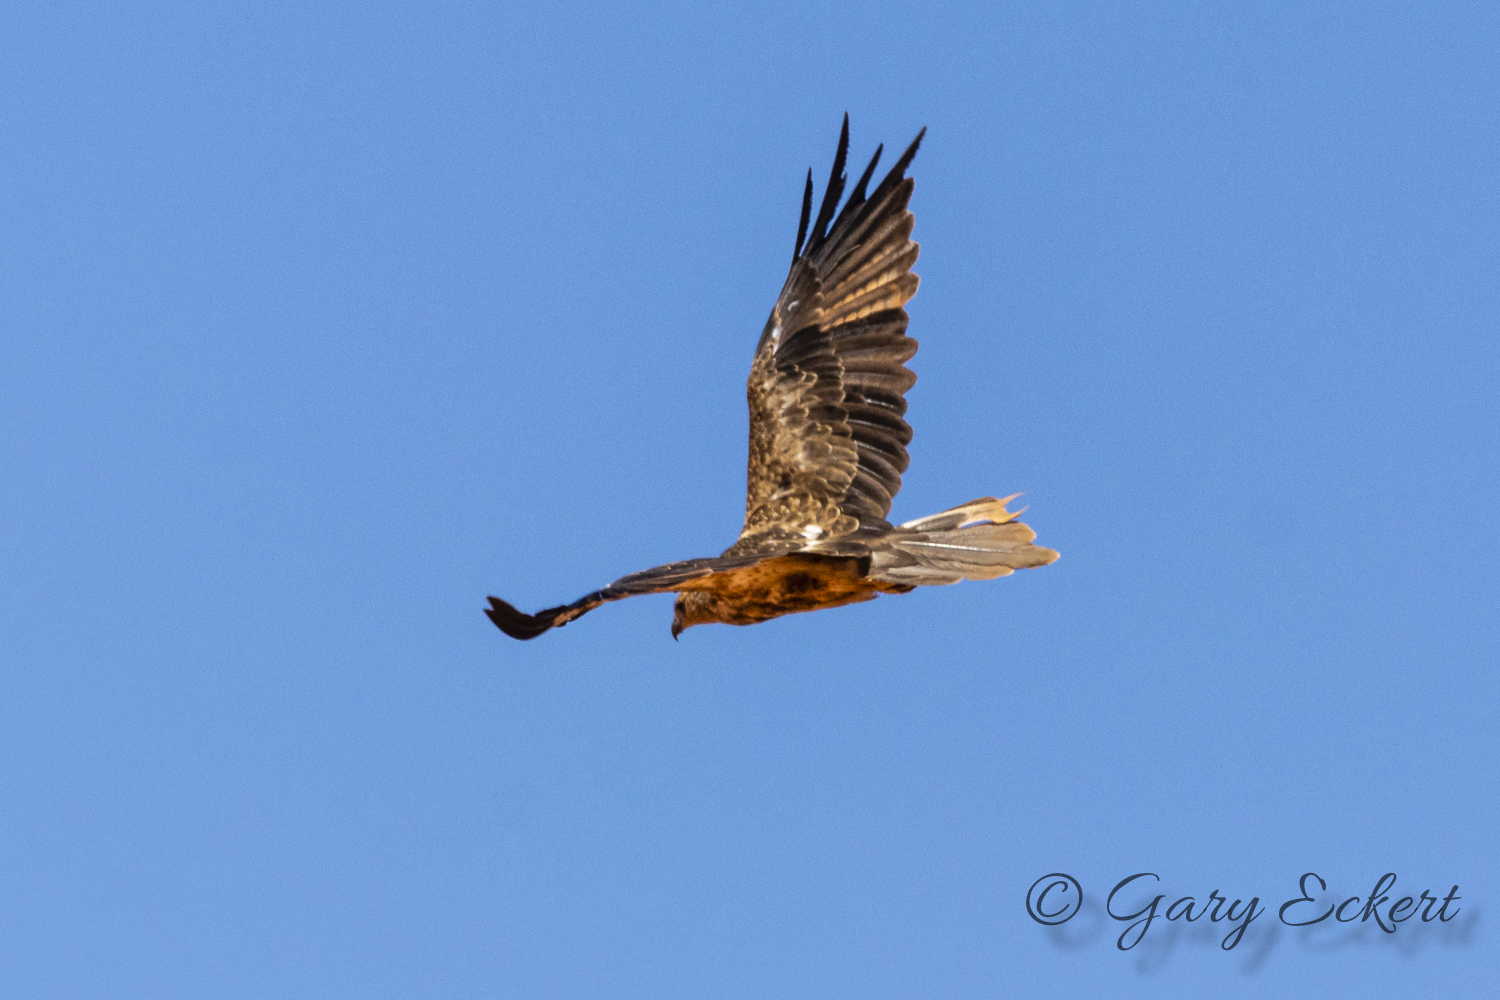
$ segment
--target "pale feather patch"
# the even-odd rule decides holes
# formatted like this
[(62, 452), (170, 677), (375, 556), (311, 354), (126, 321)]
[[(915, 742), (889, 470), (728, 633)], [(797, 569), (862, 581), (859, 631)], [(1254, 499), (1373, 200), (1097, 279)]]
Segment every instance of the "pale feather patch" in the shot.
[(965, 512), (967, 518), (959, 524), (960, 528), (987, 521), (997, 524), (1008, 523), (1021, 515), (1027, 508), (1012, 512), (1008, 511), (1007, 504), (1022, 495), (1018, 493), (999, 500), (988, 498), (973, 502)]
[[(986, 522), (998, 524), (1009, 523), (1024, 513), (1025, 508), (1012, 512), (1005, 507), (1010, 502), (1023, 494), (1017, 493), (1002, 499), (983, 497), (939, 513), (903, 523), (900, 527), (918, 530), (926, 530), (941, 525), (948, 528), (959, 528)], [(956, 524), (951, 520), (956, 517), (961, 518)]]

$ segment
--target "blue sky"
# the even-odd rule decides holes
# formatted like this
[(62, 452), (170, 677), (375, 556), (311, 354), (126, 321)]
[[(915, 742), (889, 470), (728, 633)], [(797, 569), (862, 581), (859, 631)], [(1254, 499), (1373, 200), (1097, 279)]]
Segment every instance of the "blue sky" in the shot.
[[(0, 302), (0, 994), (33, 997), (1132, 997), (1206, 989), (1213, 996), (1474, 994), (1497, 976), (1497, 683), (1500, 225), (1500, 17), (1480, 5), (730, 5), (232, 4), (12, 6), (0, 42)], [(743, 516), (747, 364), (790, 257), (804, 170), (825, 176), (845, 110), (856, 160), (930, 130), (913, 168), (922, 289), (912, 302), (914, 455), (895, 519), (1020, 490), (1054, 567), (740, 629), (707, 626), (670, 641), (670, 597), (635, 598), (526, 645), (502, 637), (479, 611), (491, 592), (533, 611), (650, 565), (721, 551)], [(1342, 900), (1396, 872), (1398, 894), (1461, 888), (1454, 922), (1293, 932), (1274, 918), (1311, 870)], [(1151, 871), (1167, 896), (1259, 898), (1267, 910), (1233, 952), (1200, 927), (1159, 923), (1128, 953), (1101, 907), (1111, 885)], [(1085, 910), (1053, 932), (1026, 917), (1027, 887), (1052, 871), (1079, 879)]]

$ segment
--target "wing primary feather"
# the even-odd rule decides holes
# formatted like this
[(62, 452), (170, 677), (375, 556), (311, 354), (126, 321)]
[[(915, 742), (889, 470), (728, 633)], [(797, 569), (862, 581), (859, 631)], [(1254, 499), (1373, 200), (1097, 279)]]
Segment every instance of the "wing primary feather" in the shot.
[(894, 165), (868, 200), (875, 202), (889, 190), (901, 182), (904, 177), (904, 172), (914, 158), (927, 130), (924, 126), (909, 146)]
[(880, 144), (841, 211), (833, 224), (832, 229), (837, 230), (847, 215), (856, 210), (865, 202), (867, 186), (883, 152), (883, 144)]
[(502, 632), (511, 637), (523, 641), (533, 639), (554, 627), (563, 613), (586, 603), (588, 598), (573, 605), (548, 609), (535, 615), (527, 615), (506, 602), (492, 596), (488, 598), (492, 607), (484, 609), (487, 616)]
[(865, 200), (868, 182), (871, 178), (883, 152), (883, 143), (878, 145), (871, 160), (867, 166), (850, 198), (851, 203)]
[(844, 173), (849, 142), (849, 129), (848, 116), (846, 111), (835, 159), (829, 180), (809, 242), (809, 250), (821, 243), (826, 234), (828, 224), (832, 221), (847, 179)]
[(800, 257), (804, 240), (806, 236), (810, 219), (811, 201), (814, 189), (813, 184), (812, 171), (810, 167), (807, 175), (796, 242), (794, 250), (793, 263)]

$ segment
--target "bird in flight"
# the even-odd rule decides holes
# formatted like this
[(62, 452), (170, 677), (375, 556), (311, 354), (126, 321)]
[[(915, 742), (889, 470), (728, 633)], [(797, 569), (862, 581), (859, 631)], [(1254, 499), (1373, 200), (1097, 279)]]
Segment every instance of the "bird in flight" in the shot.
[(909, 318), (903, 306), (915, 294), (920, 279), (911, 270), (920, 249), (910, 238), (915, 218), (907, 208), (915, 183), (905, 175), (926, 130), (922, 130), (873, 191), (867, 190), (882, 152), (879, 147), (841, 208), (849, 137), (846, 114), (831, 174), (815, 220), (811, 218), (813, 180), (808, 173), (791, 269), (756, 347), (747, 387), (750, 420), (746, 515), (740, 538), (720, 556), (679, 561), (629, 575), (574, 602), (527, 615), (492, 595), (486, 614), (506, 635), (526, 641), (572, 621), (604, 603), (642, 594), (677, 592), (671, 634), (706, 623), (750, 625), (785, 615), (870, 600), (882, 593), (906, 593), (918, 586), (991, 579), (1054, 562), (1059, 553), (1033, 544), (1036, 534), (1006, 507), (1013, 498), (983, 498), (896, 526), (885, 520), (909, 462), (905, 393), (917, 379), (905, 365), (919, 347), (906, 333)]

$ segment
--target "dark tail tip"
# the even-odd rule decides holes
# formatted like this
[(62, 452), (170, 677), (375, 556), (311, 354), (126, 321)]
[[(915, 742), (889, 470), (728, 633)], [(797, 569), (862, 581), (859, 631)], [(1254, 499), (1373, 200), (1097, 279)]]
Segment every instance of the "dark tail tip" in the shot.
[(492, 607), (484, 609), (487, 616), (504, 634), (519, 640), (529, 640), (535, 638), (551, 628), (553, 623), (550, 619), (525, 614), (498, 598), (490, 596), (488, 599)]

